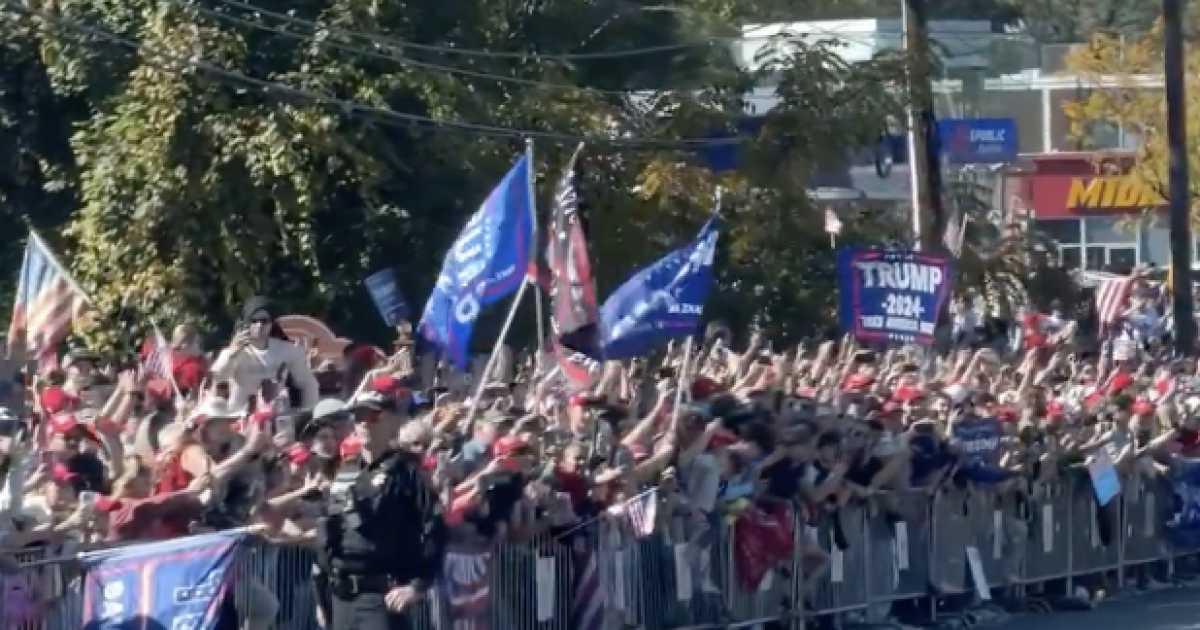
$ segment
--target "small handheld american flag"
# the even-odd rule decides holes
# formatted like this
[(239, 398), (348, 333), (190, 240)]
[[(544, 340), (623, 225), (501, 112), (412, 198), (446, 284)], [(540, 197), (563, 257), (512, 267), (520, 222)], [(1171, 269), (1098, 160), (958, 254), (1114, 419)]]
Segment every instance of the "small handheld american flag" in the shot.
[(153, 337), (147, 339), (143, 342), (142, 353), (142, 367), (143, 373), (169, 381), (176, 396), (180, 398), (180, 390), (174, 378), (174, 370), (172, 354), (172, 349), (156, 324), (151, 323), (153, 331)]
[(631, 528), (637, 537), (648, 537), (654, 532), (657, 507), (657, 488), (652, 488), (608, 509), (609, 513), (615, 515), (626, 515), (629, 519)]

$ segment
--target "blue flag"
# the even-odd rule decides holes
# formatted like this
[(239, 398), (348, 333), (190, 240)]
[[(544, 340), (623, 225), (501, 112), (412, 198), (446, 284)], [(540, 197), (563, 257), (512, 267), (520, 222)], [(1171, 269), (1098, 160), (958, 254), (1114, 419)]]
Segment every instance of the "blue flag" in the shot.
[(186, 628), (190, 630), (211, 630), (216, 626), (223, 596), (231, 586), (231, 566), (245, 539), (244, 533), (225, 532), (107, 550), (85, 555), (81, 558), (85, 570), (83, 630), (125, 630), (129, 628)]
[(1195, 548), (1200, 542), (1200, 463), (1180, 459), (1173, 473), (1172, 484), (1174, 492), (1174, 512), (1166, 523), (1171, 542), (1180, 548)]
[(604, 358), (612, 360), (641, 355), (653, 347), (667, 341), (692, 335), (701, 328), (703, 308), (711, 282), (713, 258), (719, 233), (715, 227), (715, 217), (706, 224), (693, 242), (672, 252), (652, 265), (638, 272), (610, 296), (601, 309), (604, 332)]
[(409, 308), (403, 294), (399, 289), (394, 270), (389, 268), (377, 272), (368, 277), (364, 283), (378, 311), (388, 326), (395, 327), (398, 322), (409, 319)]
[(893, 341), (931, 346), (941, 310), (950, 296), (953, 283), (953, 261), (947, 256), (908, 251), (849, 248), (837, 251), (840, 327), (860, 341), (875, 342)]
[(491, 193), (458, 237), (447, 254), (435, 288), (426, 304), (418, 329), (424, 339), (440, 350), (457, 366), (467, 368), (468, 347), (474, 324), (483, 308), (507, 297), (525, 281), (533, 239), (533, 194), (529, 159), (524, 155)]

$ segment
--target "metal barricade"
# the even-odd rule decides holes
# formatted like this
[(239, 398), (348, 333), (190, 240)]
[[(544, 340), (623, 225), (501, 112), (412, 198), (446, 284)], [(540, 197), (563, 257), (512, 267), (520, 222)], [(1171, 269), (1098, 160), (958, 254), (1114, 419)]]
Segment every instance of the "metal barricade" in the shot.
[[(1087, 477), (1078, 476), (1054, 483), (1034, 485), (1025, 496), (1002, 496), (952, 486), (933, 495), (917, 489), (886, 503), (874, 500), (794, 522), (794, 552), (770, 565), (756, 586), (740, 575), (736, 555), (739, 525), (734, 515), (716, 516), (706, 522), (680, 517), (648, 537), (637, 537), (620, 523), (602, 518), (559, 538), (547, 534), (527, 543), (492, 546), (457, 543), (450, 548), (441, 587), (413, 611), (414, 627), (423, 630), (499, 627), (515, 630), (612, 630), (629, 627), (658, 630), (746, 627), (775, 620), (795, 625), (806, 616), (831, 616), (869, 622), (886, 621), (895, 603), (914, 599), (933, 616), (942, 597), (1034, 596), (1049, 583), (1070, 592), (1072, 582), (1147, 565), (1167, 565), (1179, 555), (1198, 552), (1171, 546), (1165, 522), (1173, 501), (1172, 487), (1153, 477), (1125, 476), (1121, 497), (1099, 509)], [(237, 560), (228, 606), (242, 619), (263, 619), (281, 630), (319, 630), (311, 581), (312, 551), (299, 547), (250, 542)], [(55, 630), (81, 626), (84, 602), (79, 564), (41, 549), (21, 553), (22, 572), (1, 577), (0, 618), (6, 629)], [(823, 572), (805, 576), (805, 568), (819, 566), (824, 557)]]

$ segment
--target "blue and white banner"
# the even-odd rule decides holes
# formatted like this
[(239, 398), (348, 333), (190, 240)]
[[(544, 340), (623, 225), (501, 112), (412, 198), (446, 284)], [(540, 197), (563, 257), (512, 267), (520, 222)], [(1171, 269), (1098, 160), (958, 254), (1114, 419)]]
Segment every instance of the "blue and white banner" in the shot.
[(83, 625), (84, 630), (126, 630), (130, 628), (164, 628), (174, 630), (212, 630), (216, 625), (223, 596), (232, 583), (231, 567), (245, 537), (244, 533), (226, 532), (138, 545), (88, 554), (81, 557), (85, 571)]
[(837, 269), (840, 300), (839, 316), (842, 330), (852, 334), (859, 340), (873, 342), (893, 341), (926, 345), (932, 344), (939, 314), (951, 294), (953, 283), (953, 260), (947, 256), (905, 251), (847, 248), (837, 251)]
[(1019, 157), (1019, 138), (1016, 120), (1009, 118), (1004, 119), (945, 119), (937, 121), (942, 153), (941, 157), (951, 164), (993, 164), (1015, 162)]
[(718, 235), (715, 217), (708, 221), (694, 241), (670, 253), (652, 265), (638, 272), (612, 294), (601, 309), (604, 332), (604, 359), (615, 360), (641, 355), (656, 345), (696, 333), (702, 325), (703, 309), (711, 282), (713, 261)]
[(389, 327), (395, 327), (400, 321), (409, 319), (409, 307), (398, 285), (394, 269), (388, 268), (377, 272), (368, 277), (364, 283), (381, 317)]
[(1171, 542), (1180, 548), (1193, 549), (1200, 545), (1200, 464), (1177, 458), (1172, 483), (1175, 496), (1175, 510), (1168, 521), (1167, 526)]
[(418, 327), (422, 337), (440, 350), (457, 366), (464, 369), (468, 367), (468, 347), (474, 324), (483, 308), (501, 300), (520, 287), (525, 280), (534, 234), (531, 165), (527, 156), (523, 156), (491, 193), (460, 234), (447, 254), (435, 288), (430, 296)]

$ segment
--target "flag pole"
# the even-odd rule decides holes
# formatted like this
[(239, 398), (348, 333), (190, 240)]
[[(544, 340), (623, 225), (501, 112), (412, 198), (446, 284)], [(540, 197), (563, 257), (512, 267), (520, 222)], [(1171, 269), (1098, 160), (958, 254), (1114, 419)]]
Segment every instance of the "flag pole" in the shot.
[(498, 339), (490, 355), (481, 379), (472, 398), (468, 414), (463, 422), (469, 434), (473, 429), (473, 423), (484, 391), (497, 361), (505, 339), (513, 323), (524, 293), (530, 282), (527, 276), (515, 295), (507, 317), (500, 331)]
[(525, 156), (527, 161), (528, 191), (532, 230), (532, 240), (530, 250), (530, 259), (527, 265), (527, 272), (533, 272), (526, 281), (532, 281), (534, 286), (536, 333), (536, 341), (535, 374), (540, 373), (544, 349), (545, 334), (543, 297), (538, 278), (539, 228), (535, 188), (534, 143), (532, 138), (526, 140), (526, 147)]
[(693, 335), (689, 335), (686, 339), (683, 359), (679, 367), (676, 371), (677, 375), (677, 384), (672, 413), (672, 427), (677, 425), (683, 401), (684, 388), (689, 386), (690, 377), (689, 372), (691, 370), (693, 361)]
[(36, 230), (31, 226), (28, 226), (30, 238), (35, 241), (46, 255), (50, 263), (63, 277), (72, 290), (79, 295), (86, 304), (90, 306), (94, 304), (89, 295), (81, 289), (67, 269), (60, 262), (53, 251), (48, 245), (40, 236)]

